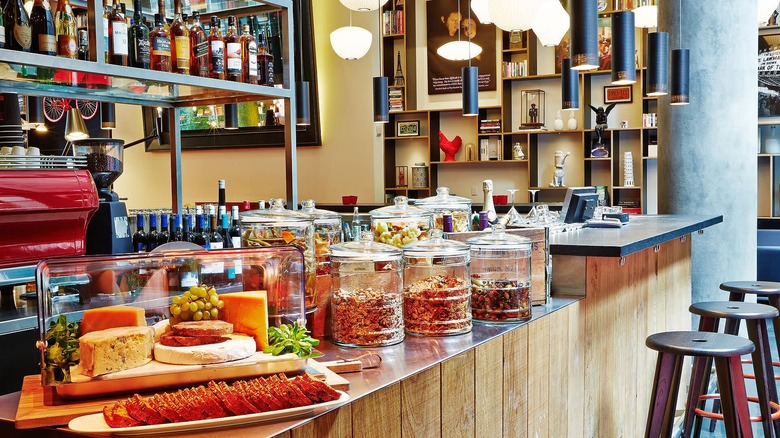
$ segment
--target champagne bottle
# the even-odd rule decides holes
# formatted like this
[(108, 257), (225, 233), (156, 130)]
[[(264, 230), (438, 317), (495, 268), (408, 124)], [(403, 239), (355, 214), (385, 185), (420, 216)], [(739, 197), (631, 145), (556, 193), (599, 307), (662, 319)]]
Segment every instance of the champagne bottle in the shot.
[(190, 46), (189, 31), (182, 17), (181, 4), (180, 0), (175, 0), (175, 14), (174, 19), (170, 26), (172, 68), (172, 72), (186, 75), (190, 75)]
[(150, 32), (146, 25), (143, 24), (143, 17), (141, 0), (134, 0), (134, 6), (133, 25), (130, 31), (130, 66), (139, 68), (150, 69)]
[(487, 216), (489, 223), (496, 223), (497, 215), (493, 201), (493, 184), (492, 180), (484, 180), (483, 183), (483, 211), (487, 211)]
[(7, 0), (3, 12), (3, 20), (5, 28), (5, 48), (25, 52), (29, 52), (32, 44), (32, 32), (29, 17), (24, 7), (22, 0)]
[(76, 21), (69, 0), (62, 0), (58, 3), (55, 20), (57, 39), (57, 55), (61, 57), (76, 59), (78, 56), (78, 44), (76, 36)]
[(33, 35), (31, 46), (31, 52), (52, 56), (56, 56), (57, 52), (56, 34), (54, 18), (52, 14), (47, 1), (41, 0), (35, 0), (30, 17)]
[(233, 16), (228, 16), (228, 29), (224, 39), (226, 48), (226, 79), (233, 81), (240, 82), (242, 78), (242, 66), (241, 62), (242, 58), (240, 41), (236, 27), (236, 18)]
[(121, 11), (121, 7), (118, 0), (114, 0), (113, 4), (112, 11), (109, 17), (109, 53), (108, 57), (111, 64), (127, 66), (128, 62), (129, 47), (128, 42), (128, 27), (125, 16)]
[(242, 82), (246, 83), (257, 84), (257, 46), (255, 38), (251, 35), (249, 25), (242, 25), (242, 34), (240, 38), (242, 61)]
[(168, 34), (163, 25), (164, 19), (159, 13), (155, 15), (155, 28), (150, 34), (150, 49), (151, 47), (150, 59), (151, 69), (157, 71), (171, 72), (171, 42)]
[(200, 24), (200, 15), (198, 11), (193, 11), (192, 18), (193, 23), (189, 30), (190, 46), (190, 74), (203, 77), (209, 77), (209, 67), (208, 58), (209, 46), (208, 37)]
[(209, 77), (219, 79), (225, 79), (225, 45), (221, 30), (220, 19), (212, 15), (211, 20), (210, 32), (208, 38), (208, 44), (209, 48), (208, 59)]

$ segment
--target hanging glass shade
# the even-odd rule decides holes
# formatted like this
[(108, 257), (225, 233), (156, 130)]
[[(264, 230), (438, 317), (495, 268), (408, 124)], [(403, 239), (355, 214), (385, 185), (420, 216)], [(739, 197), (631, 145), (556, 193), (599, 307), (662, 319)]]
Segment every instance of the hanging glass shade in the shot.
[(340, 0), (341, 4), (354, 11), (371, 11), (376, 10), (385, 5), (389, 0)]
[(635, 15), (635, 26), (641, 28), (652, 28), (657, 27), (657, 20), (658, 8), (655, 0), (641, 0), (639, 6), (634, 9), (633, 11)]
[(570, 19), (568, 14), (562, 5), (558, 0), (544, 0), (537, 11), (532, 28), (540, 42), (544, 46), (557, 46), (565, 34), (569, 29)]
[(477, 56), (482, 53), (482, 48), (478, 45), (469, 41), (452, 41), (440, 46), (437, 50), (437, 54), (446, 59), (453, 61), (464, 61)]
[(360, 27), (352, 26), (346, 26), (334, 30), (330, 35), (331, 45), (338, 56), (346, 60), (356, 60), (361, 58), (367, 54), (372, 44), (372, 34), (367, 30)]
[(518, 31), (524, 31), (530, 29), (533, 25), (535, 17), (540, 5), (539, 0), (488, 0), (488, 8), (489, 14), (494, 24), (499, 28), (507, 32)]
[(471, 0), (471, 9), (474, 13), (481, 24), (488, 24), (493, 23), (488, 9), (488, 0)]

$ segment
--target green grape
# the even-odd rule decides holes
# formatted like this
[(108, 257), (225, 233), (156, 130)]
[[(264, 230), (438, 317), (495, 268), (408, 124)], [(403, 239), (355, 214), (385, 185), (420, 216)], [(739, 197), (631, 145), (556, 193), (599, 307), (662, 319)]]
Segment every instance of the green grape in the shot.
[(209, 311), (204, 311), (206, 312), (202, 312), (202, 318), (203, 320), (207, 320), (211, 319), (211, 316)]
[(190, 302), (189, 305), (190, 311), (194, 313), (194, 312), (198, 311), (198, 306), (196, 302)]
[(203, 319), (203, 314), (201, 311), (197, 311), (193, 314), (192, 318), (194, 321), (198, 321), (202, 319)]
[(210, 310), (214, 307), (212, 303), (211, 302), (207, 302), (206, 304), (205, 302), (204, 309), (206, 310)]
[(205, 307), (205, 303), (202, 301), (197, 301), (197, 306), (198, 310), (203, 310)]
[(208, 289), (208, 295), (211, 296), (217, 295), (217, 292), (215, 288), (213, 287), (212, 287)]
[(217, 295), (211, 295), (209, 299), (210, 304), (214, 306), (217, 306), (219, 301), (219, 299)]
[(191, 294), (192, 293), (188, 290), (183, 293), (183, 297), (188, 298), (190, 298)]
[(217, 308), (222, 309), (224, 306), (224, 301), (222, 300), (218, 300), (217, 307)]
[(182, 296), (180, 300), (180, 304), (186, 304), (190, 302), (190, 297), (186, 297)]
[(214, 308), (212, 308), (209, 312), (211, 316), (211, 319), (217, 319), (218, 317), (218, 309)]
[(172, 303), (175, 304), (179, 304), (181, 301), (182, 296), (175, 296), (173, 297), (172, 298)]
[(170, 310), (172, 315), (177, 316), (181, 314), (181, 306), (174, 304), (175, 305), (171, 305)]

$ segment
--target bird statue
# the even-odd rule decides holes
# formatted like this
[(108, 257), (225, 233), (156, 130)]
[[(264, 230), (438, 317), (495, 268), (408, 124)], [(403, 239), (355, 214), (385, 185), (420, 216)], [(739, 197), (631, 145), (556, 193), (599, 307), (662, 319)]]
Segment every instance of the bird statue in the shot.
[(462, 146), (462, 140), (460, 136), (455, 136), (452, 140), (448, 140), (441, 130), (439, 133), (439, 142), (440, 148), (445, 154), (444, 162), (451, 162), (456, 161), (455, 154), (459, 151)]

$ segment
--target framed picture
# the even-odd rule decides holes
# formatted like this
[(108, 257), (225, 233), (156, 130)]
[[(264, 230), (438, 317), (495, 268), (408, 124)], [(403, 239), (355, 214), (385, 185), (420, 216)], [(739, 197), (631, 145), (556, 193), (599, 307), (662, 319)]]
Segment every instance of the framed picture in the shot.
[(604, 86), (604, 104), (617, 103), (632, 103), (633, 101), (632, 85), (621, 85), (617, 86)]
[(397, 126), (396, 134), (398, 137), (411, 136), (420, 136), (420, 120), (415, 120), (413, 121), (398, 121)]
[(408, 187), (409, 175), (407, 166), (396, 166), (396, 187)]

